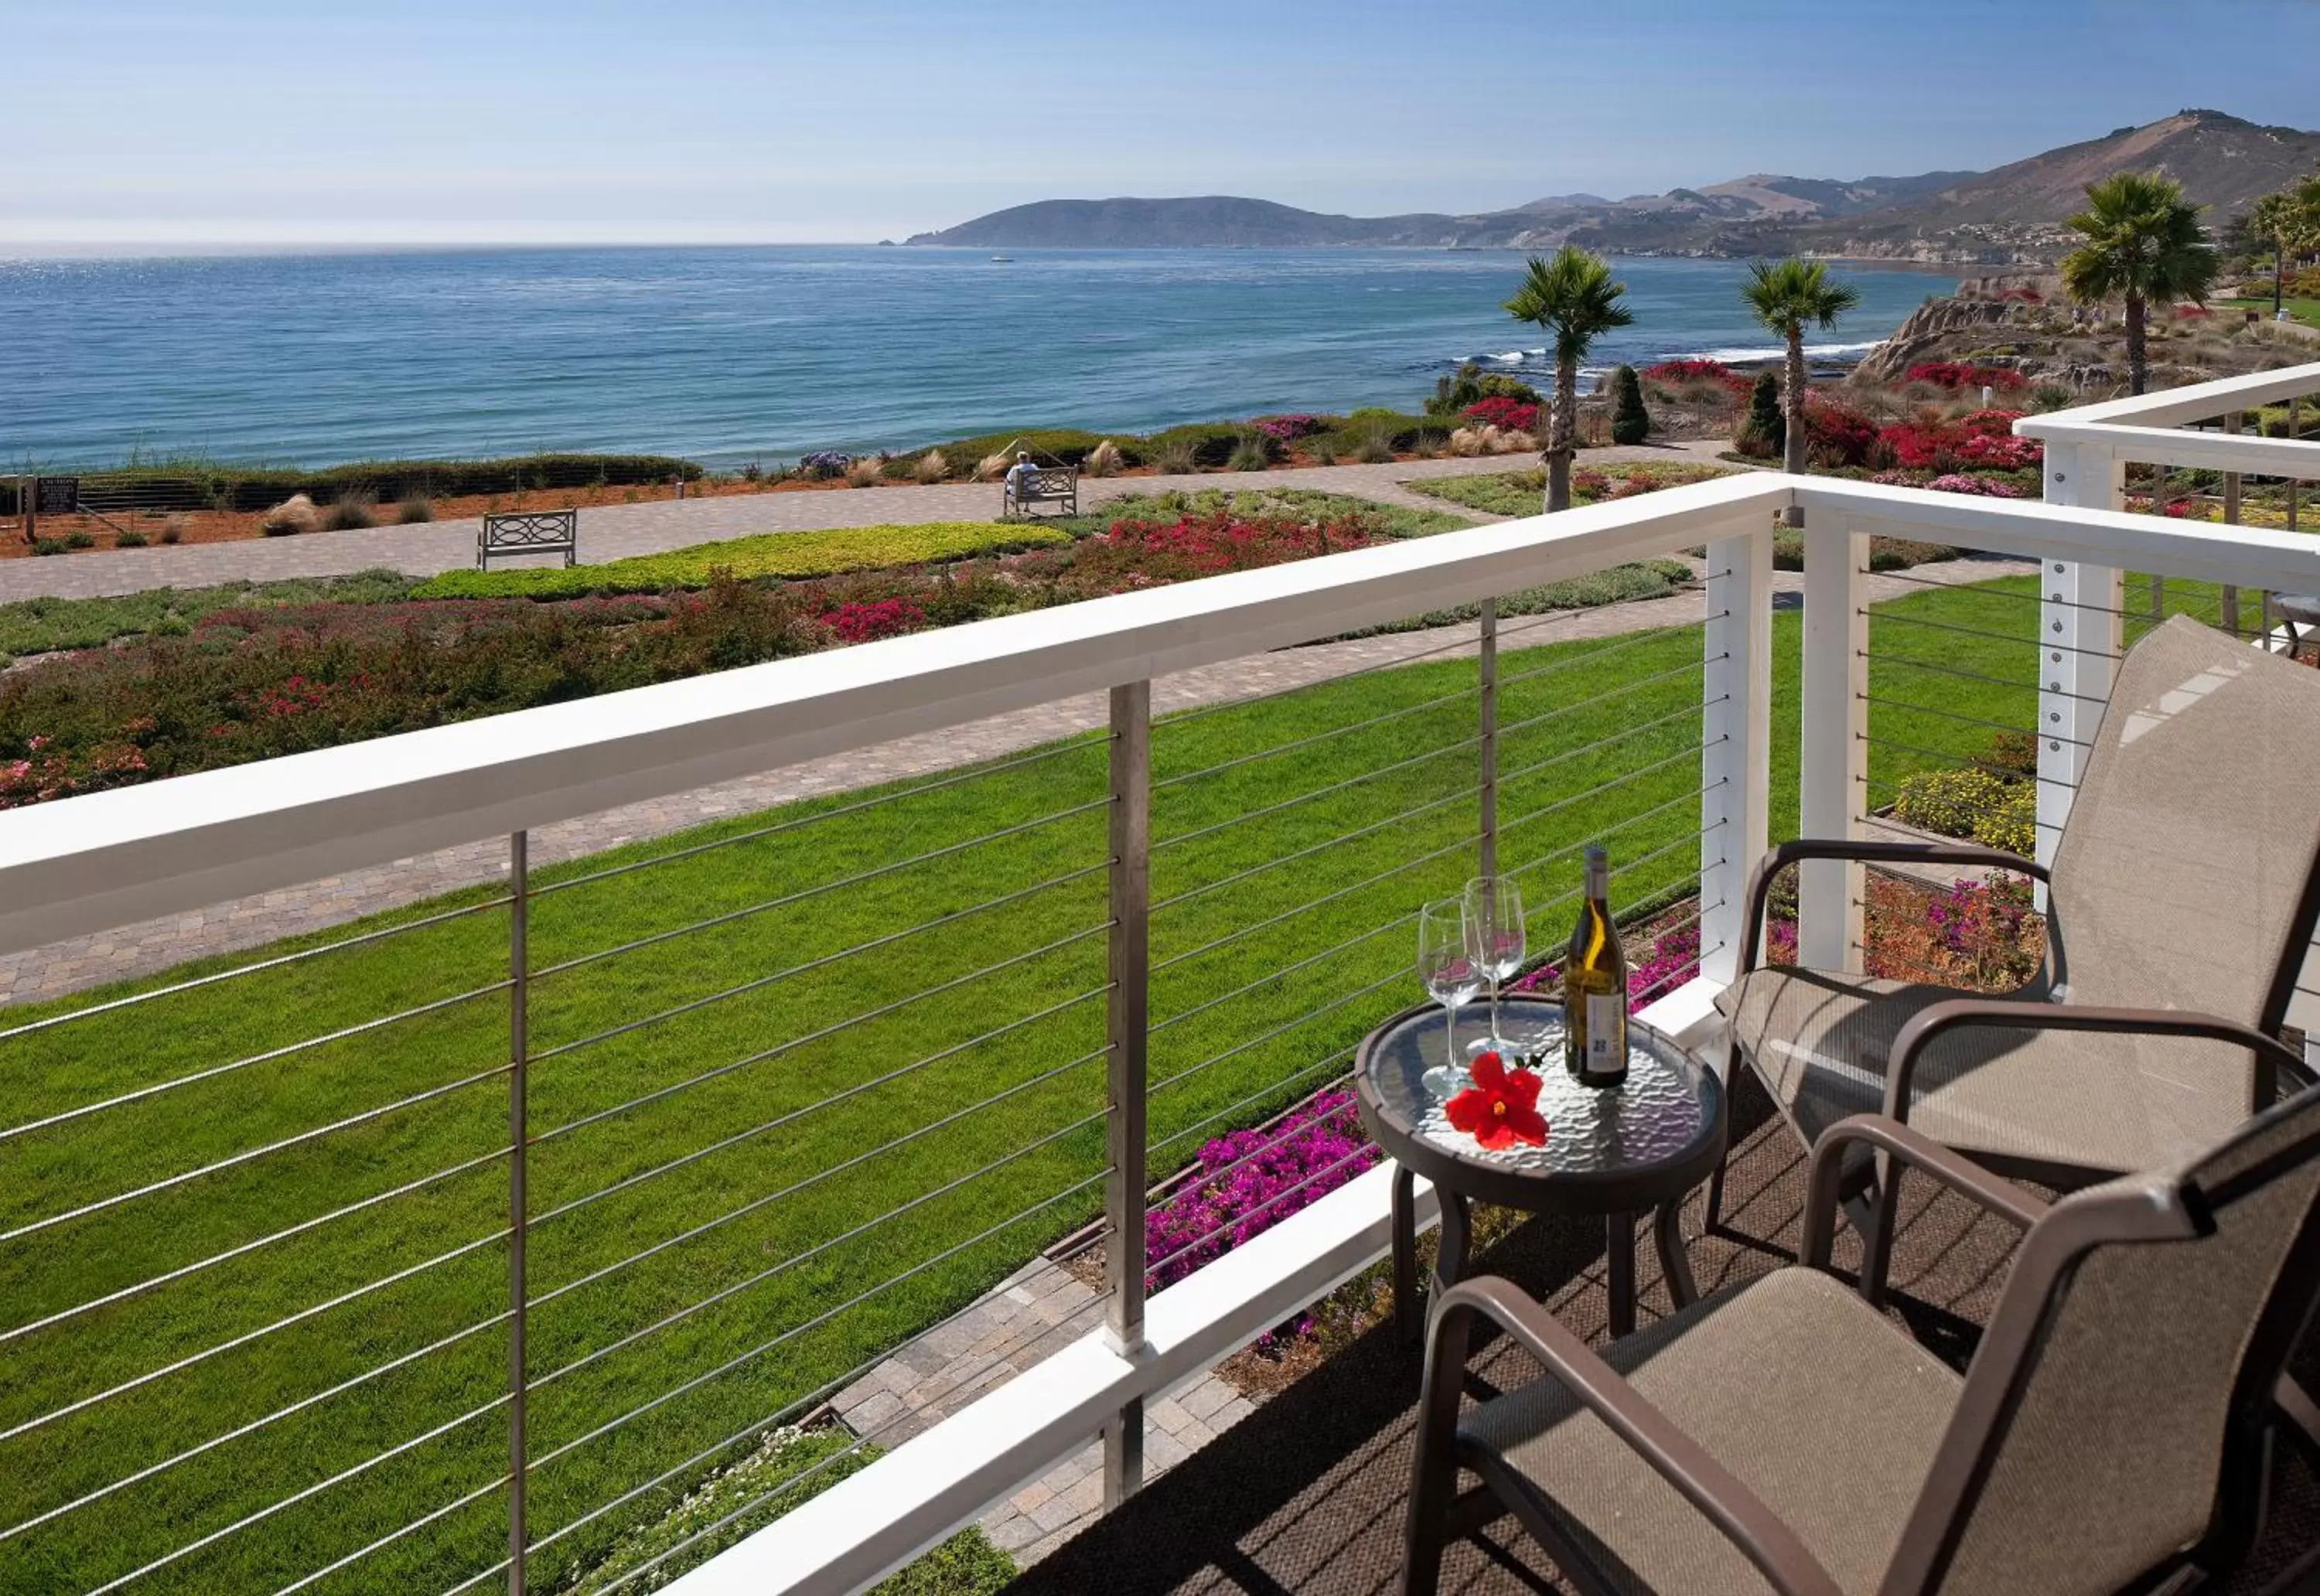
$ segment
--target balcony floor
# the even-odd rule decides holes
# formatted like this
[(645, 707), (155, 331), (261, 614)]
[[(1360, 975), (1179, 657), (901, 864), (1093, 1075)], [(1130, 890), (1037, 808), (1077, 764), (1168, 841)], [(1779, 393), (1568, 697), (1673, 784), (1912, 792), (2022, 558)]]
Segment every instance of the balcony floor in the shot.
[[(1387, 1326), (1371, 1332), (1165, 1475), (1128, 1506), (1071, 1540), (1010, 1586), (1010, 1596), (1156, 1596), (1162, 1592), (1339, 1596), (1393, 1591), (1398, 1577), (1418, 1361)], [(2002, 1283), (2014, 1232), (1922, 1180), (1904, 1184), (1908, 1202), (1894, 1268), (1899, 1314), (1927, 1347), (1962, 1367)], [(1792, 1138), (1750, 1081), (1735, 1091), (1735, 1138), (1724, 1231), (1694, 1243), (1690, 1257), (1702, 1291), (1773, 1269), (1792, 1254), (1802, 1218), (1804, 1164)], [(1545, 1297), (1564, 1322), (1600, 1343), (1606, 1322), (1601, 1235), (1588, 1226), (1533, 1220), (1482, 1256), (1477, 1270), (1504, 1274)], [(2320, 1584), (2284, 1574), (2320, 1549), (2320, 1480), (2284, 1447), (2270, 1522), (2251, 1562), (2223, 1591), (2320, 1590)], [(1488, 1545), (1468, 1542), (1452, 1549), (1441, 1590), (1470, 1593), (1562, 1591), (1543, 1552), (1508, 1519), (1491, 1528)], [(1536, 1365), (1501, 1340), (1478, 1346), (1469, 1370), (1494, 1386), (1534, 1378)], [(1645, 1315), (1668, 1306), (1647, 1242), (1638, 1252)], [(1702, 1198), (1695, 1193), (1685, 1229), (1697, 1232)], [(1839, 1241), (1838, 1263), (1849, 1265), (1849, 1238)]]

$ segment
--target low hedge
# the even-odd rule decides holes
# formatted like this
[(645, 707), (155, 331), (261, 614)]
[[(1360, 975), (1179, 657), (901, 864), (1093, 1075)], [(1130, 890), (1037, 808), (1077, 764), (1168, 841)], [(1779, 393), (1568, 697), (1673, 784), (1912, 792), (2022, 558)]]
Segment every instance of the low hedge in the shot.
[(1984, 768), (1921, 771), (1905, 777), (1894, 801), (1895, 814), (1906, 822), (1944, 836), (1972, 839), (1984, 845), (2028, 857), (2035, 853), (2036, 786), (2035, 781), (2004, 778)]
[[(534, 455), (476, 460), (409, 459), (356, 462), (316, 469), (234, 467), (197, 460), (168, 462), (81, 473), (83, 497), (103, 508), (148, 502), (179, 508), (206, 507), (240, 512), (264, 510), (302, 492), (322, 505), (352, 494), (394, 502), (415, 496), (446, 497), (605, 485), (628, 485), (699, 480), (706, 472), (697, 462), (665, 455), (541, 453)], [(0, 513), (18, 514), (15, 484), (0, 481)]]
[(939, 443), (904, 453), (898, 458), (911, 462), (938, 449), (954, 474), (965, 475), (985, 458), (1001, 451), (1028, 450), (1037, 464), (1078, 465), (1109, 436), (1132, 462), (1136, 440), (1128, 434), (1101, 434), (1080, 429), (1051, 428), (993, 432)]
[(1174, 445), (1189, 449), (1196, 465), (1204, 467), (1222, 467), (1228, 463), (1236, 449), (1255, 434), (1249, 426), (1229, 422), (1195, 422), (1171, 427), (1121, 445), (1136, 463), (1156, 464), (1161, 455)]
[(802, 579), (1068, 544), (1072, 536), (1059, 528), (1020, 523), (947, 522), (760, 534), (588, 566), (442, 574), (419, 585), (412, 596), (419, 598), (467, 599), (507, 598), (559, 599), (590, 595), (654, 593), (708, 586), (720, 570), (739, 578)]

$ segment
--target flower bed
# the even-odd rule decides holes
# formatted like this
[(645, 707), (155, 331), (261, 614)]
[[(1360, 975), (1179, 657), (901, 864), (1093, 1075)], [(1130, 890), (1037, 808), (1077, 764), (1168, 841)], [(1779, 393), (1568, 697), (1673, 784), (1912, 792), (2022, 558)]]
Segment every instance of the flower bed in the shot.
[(1277, 441), (1287, 443), (1328, 430), (1332, 423), (1330, 418), (1307, 413), (1292, 413), (1255, 419), (1252, 425), (1257, 431)]
[(1946, 474), (1968, 466), (1996, 469), (2025, 469), (2043, 465), (2043, 447), (2038, 440), (2014, 436), (2011, 426), (2024, 413), (1997, 407), (1974, 412), (1952, 422), (1929, 418), (1888, 424), (1877, 433), (1881, 453), (1890, 453), (1891, 465)]
[(1508, 396), (1491, 396), (1465, 407), (1461, 415), (1479, 426), (1496, 426), (1503, 431), (1534, 432), (1541, 417), (1541, 405)]
[(1753, 377), (1736, 371), (1722, 362), (1706, 358), (1678, 358), (1661, 361), (1641, 368), (1637, 374), (1643, 380), (1671, 385), (1713, 381), (1736, 396), (1745, 396), (1753, 384)]
[(1998, 392), (2015, 392), (2027, 385), (2024, 376), (2010, 368), (1951, 361), (1917, 362), (1908, 368), (1903, 377), (1906, 382), (1921, 382), (1953, 390), (1967, 390), (1984, 386)]
[(1155, 1291), (1185, 1278), (1201, 1266), (1262, 1233), (1372, 1166), (1382, 1155), (1362, 1130), (1351, 1092), (1324, 1092), (1268, 1127), (1238, 1131), (1208, 1142), (1201, 1150), (1196, 1174), (1148, 1213), (1146, 1223), (1146, 1287)]

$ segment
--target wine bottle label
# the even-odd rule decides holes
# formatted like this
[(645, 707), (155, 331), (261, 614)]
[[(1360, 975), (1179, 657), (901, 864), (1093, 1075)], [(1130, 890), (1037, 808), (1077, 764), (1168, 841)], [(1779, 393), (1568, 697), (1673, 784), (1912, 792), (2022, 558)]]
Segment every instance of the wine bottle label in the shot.
[(1590, 1075), (1622, 1070), (1626, 1061), (1625, 1006), (1618, 994), (1589, 994), (1585, 1000), (1585, 1056), (1582, 1066)]

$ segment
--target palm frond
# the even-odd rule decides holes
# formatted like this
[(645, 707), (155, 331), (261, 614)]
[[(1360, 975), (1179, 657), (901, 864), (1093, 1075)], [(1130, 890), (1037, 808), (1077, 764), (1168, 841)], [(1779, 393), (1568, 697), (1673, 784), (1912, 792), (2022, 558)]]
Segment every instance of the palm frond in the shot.
[(1595, 339), (1607, 331), (1633, 323), (1633, 313), (1623, 303), (1626, 286), (1613, 277), (1609, 262), (1600, 256), (1566, 244), (1553, 258), (1530, 257), (1523, 282), (1503, 307), (1517, 319), (1536, 324), (1549, 333), (1557, 360), (1583, 359)]
[(1784, 336), (1797, 336), (1807, 324), (1831, 330), (1844, 313), (1858, 306), (1861, 296), (1855, 286), (1828, 276), (1826, 262), (1789, 258), (1781, 260), (1754, 262), (1742, 295), (1760, 324)]

